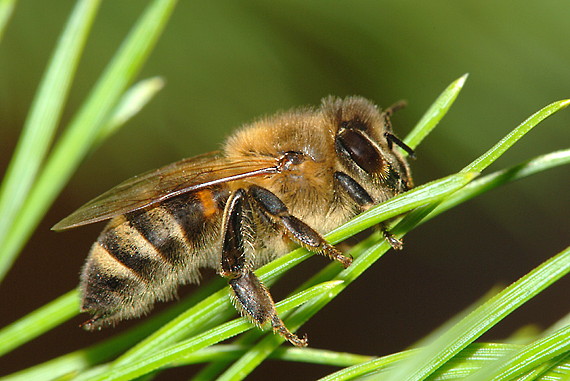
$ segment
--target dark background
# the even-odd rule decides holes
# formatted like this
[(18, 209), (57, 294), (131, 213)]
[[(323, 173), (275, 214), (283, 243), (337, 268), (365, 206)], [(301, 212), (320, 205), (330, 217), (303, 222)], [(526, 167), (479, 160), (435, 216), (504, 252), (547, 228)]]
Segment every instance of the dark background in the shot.
[[(457, 171), (497, 142), (524, 119), (548, 103), (570, 97), (570, 4), (567, 0), (549, 1), (381, 1), (206, 1), (181, 1), (140, 78), (159, 75), (166, 80), (166, 88), (135, 118), (86, 160), (34, 235), (0, 289), (0, 326), (6, 325), (75, 287), (80, 267), (101, 226), (91, 226), (58, 235), (48, 228), (85, 202), (132, 175), (219, 147), (224, 138), (236, 127), (259, 116), (295, 106), (318, 103), (324, 95), (364, 95), (383, 107), (405, 98), (410, 105), (394, 117), (395, 129), (403, 138), (439, 93), (451, 82), (466, 72), (471, 73), (463, 92), (443, 122), (417, 150), (418, 159), (412, 163), (416, 185)], [(563, 167), (511, 184), (449, 212), (408, 235), (403, 253), (390, 252), (299, 332), (308, 333), (313, 347), (381, 356), (402, 350), (475, 301), (496, 284), (509, 284), (568, 245), (569, 170)], [(0, 47), (0, 172), (5, 169), (47, 61), (72, 6), (72, 1), (47, 2), (20, 0)], [(67, 123), (142, 10), (143, 1), (104, 2), (94, 27), (62, 122)], [(19, 369), (94, 343), (121, 328), (105, 333), (86, 333), (76, 327), (85, 317), (79, 317), (0, 359), (0, 375)], [(568, 280), (563, 280), (507, 318), (482, 339), (500, 340), (529, 322), (545, 328), (568, 313)], [(570, 112), (564, 111), (541, 124), (490, 168), (498, 169), (547, 152), (568, 147)], [(335, 370), (315, 365), (266, 362), (249, 379), (278, 379), (282, 373), (289, 379), (313, 379)], [(314, 257), (273, 288), (278, 300), (327, 261)], [(166, 374), (186, 379), (197, 367)]]

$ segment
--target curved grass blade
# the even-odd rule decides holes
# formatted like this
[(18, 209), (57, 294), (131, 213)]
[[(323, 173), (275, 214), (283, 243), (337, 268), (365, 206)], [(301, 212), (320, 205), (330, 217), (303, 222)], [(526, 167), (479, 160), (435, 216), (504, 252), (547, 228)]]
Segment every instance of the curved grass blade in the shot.
[[(495, 172), (489, 175), (480, 177), (446, 199), (433, 212), (434, 216), (437, 215), (481, 194), (485, 193), (499, 186), (558, 166), (570, 164), (570, 149), (554, 152), (536, 157), (513, 167)], [(426, 220), (430, 220), (431, 214)]]
[(472, 172), (474, 171), (481, 172), (502, 155), (533, 128), (545, 119), (570, 105), (570, 100), (566, 100), (556, 101), (538, 111), (524, 121), (494, 146), (478, 158), (463, 169), (464, 172)]
[[(472, 343), (447, 362), (429, 377), (432, 381), (465, 379), (470, 381), (475, 379), (488, 380), (501, 380), (506, 378), (495, 378), (490, 373), (481, 378), (472, 378), (480, 375), (479, 371), (498, 362), (502, 361), (507, 357), (511, 356), (521, 350), (521, 345), (497, 343)], [(409, 350), (371, 360), (367, 362), (351, 366), (340, 370), (318, 380), (320, 381), (343, 381), (371, 377), (371, 379), (386, 379), (394, 369), (423, 349), (417, 349)], [(540, 373), (529, 372), (530, 377), (515, 378), (520, 381), (533, 380), (555, 380), (564, 381), (570, 373), (570, 355), (558, 357), (551, 367)], [(516, 379), (509, 376), (508, 380)]]
[[(340, 272), (336, 279), (341, 279), (346, 282), (340, 287), (302, 306), (284, 319), (286, 324), (293, 333), (304, 323), (338, 295), (349, 283), (355, 279), (369, 266), (373, 263), (390, 248), (388, 244), (382, 240), (374, 245), (359, 257), (355, 259), (350, 267)], [(280, 345), (285, 341), (282, 337), (275, 335), (266, 335), (262, 340), (255, 345), (240, 358), (229, 367), (221, 376), (217, 378), (218, 381), (237, 380), (242, 380), (249, 374)]]
[[(275, 352), (270, 355), (270, 358), (285, 361), (308, 363), (342, 367), (351, 366), (372, 360), (374, 356), (369, 356), (311, 348), (304, 348), (289, 347), (285, 348), (278, 348)], [(184, 366), (193, 364), (224, 360), (224, 361), (237, 359), (246, 352), (250, 347), (246, 345), (225, 345), (221, 344), (205, 348), (202, 350), (191, 353), (178, 361), (171, 364), (172, 367)]]
[[(490, 362), (500, 359), (516, 350), (520, 346), (508, 344), (482, 343), (484, 344), (473, 343), (459, 353), (440, 370), (433, 378), (435, 380), (459, 379), (465, 377)], [(421, 351), (421, 349), (412, 349), (401, 352), (369, 361), (369, 362), (353, 366), (340, 370), (318, 380), (321, 381), (339, 381), (352, 380), (358, 377), (369, 376), (383, 376), (403, 362)]]
[[(315, 275), (298, 287), (294, 292), (307, 288), (319, 283), (332, 279), (340, 273), (341, 269), (336, 263), (330, 263), (322, 269)], [(192, 378), (193, 381), (205, 381), (218, 378), (221, 373), (230, 365), (231, 361), (220, 361), (212, 363), (205, 367)], [(358, 258), (375, 243), (382, 239), (378, 234), (372, 234), (371, 236), (361, 241), (351, 248), (350, 253), (354, 258)], [(234, 342), (245, 346), (251, 349), (260, 338), (263, 333), (257, 330), (252, 330), (240, 336)], [(286, 313), (280, 316), (286, 321), (286, 325), (290, 328), (290, 322)]]
[(12, 223), (20, 211), (31, 189), (51, 143), (75, 74), (84, 45), (99, 6), (100, 0), (80, 0), (76, 5), (64, 30), (61, 35), (32, 105), (11, 161), (7, 169), (0, 191), (0, 282), (8, 271), (18, 252), (5, 250), (5, 240), (11, 238), (20, 239), (17, 234), (11, 230)]
[[(552, 365), (543, 371), (539, 372), (537, 376), (529, 379), (530, 380), (553, 381), (566, 381), (570, 379), (570, 352), (557, 359), (551, 361)], [(520, 381), (527, 381), (525, 379)]]
[(535, 368), (561, 355), (570, 353), (570, 326), (567, 326), (544, 338), (525, 346), (505, 360), (497, 361), (482, 369), (465, 380), (467, 381), (479, 381), (494, 380), (498, 381), (511, 380), (526, 373), (531, 371)]
[(114, 133), (129, 120), (141, 111), (146, 105), (164, 86), (164, 79), (157, 77), (141, 80), (124, 93), (108, 120), (101, 128), (96, 139), (94, 145), (98, 145), (109, 137)]
[[(13, 324), (0, 330), (0, 356), (73, 317), (79, 312), (78, 297), (76, 291), (71, 291)], [(162, 80), (152, 79), (141, 82), (128, 91), (122, 99), (116, 111), (105, 129), (104, 134), (108, 134), (132, 117), (139, 111), (162, 86)]]
[(0, 247), (0, 251), (11, 263), (53, 201), (57, 196), (81, 161), (90, 150), (104, 124), (109, 118), (128, 85), (139, 72), (162, 31), (177, 0), (155, 0), (147, 9), (127, 37), (95, 86), (89, 97), (56, 144), (26, 201), (11, 228), (7, 241)]
[[(564, 100), (550, 104), (537, 112), (527, 119), (513, 130), (498, 143), (485, 153), (461, 170), (461, 172), (471, 172), (473, 171), (480, 172), (484, 170), (511, 147), (536, 125), (546, 118), (570, 105), (570, 100)], [(398, 235), (408, 231), (425, 219), (439, 206), (436, 202), (419, 208), (406, 215), (400, 223), (390, 231), (398, 237)]]
[(25, 343), (73, 317), (79, 312), (79, 304), (76, 289), (63, 295), (12, 324), (9, 325), (0, 330), (0, 356), (5, 354)]
[(443, 91), (404, 140), (404, 141), (410, 148), (415, 149), (437, 125), (446, 114), (458, 96), (464, 85), (469, 75), (465, 74), (453, 82)]
[[(227, 339), (253, 327), (245, 318), (238, 318), (194, 337), (153, 353), (148, 356), (134, 360), (130, 363), (125, 363), (119, 366), (111, 367), (101, 374), (86, 377), (80, 376), (75, 380), (82, 381), (87, 380), (91, 381), (100, 380), (129, 380), (143, 375), (171, 364), (187, 354), (201, 349)], [(332, 281), (323, 283), (301, 292), (276, 304), (277, 312), (282, 313), (308, 301), (324, 293), (328, 293), (341, 285), (340, 281)]]
[[(516, 128), (492, 148), (479, 158), (461, 171), (481, 171), (487, 167), (536, 125), (547, 117), (569, 105), (570, 101), (564, 100), (552, 104), (542, 109), (529, 118)], [(423, 356), (418, 356), (414, 364), (394, 374), (391, 379), (396, 380), (420, 380), (426, 377), (440, 366), (462, 347), (456, 343), (456, 348), (448, 342), (448, 349), (437, 352), (434, 345), (433, 353)], [(396, 233), (401, 229), (405, 231), (409, 230), (410, 226), (414, 226), (427, 217), (438, 205), (430, 205), (417, 209), (406, 216), (402, 221), (393, 231)], [(439, 340), (434, 343), (440, 343), (441, 348), (446, 346)], [(445, 336), (451, 342), (453, 337)], [(463, 343), (465, 346), (468, 342)], [(458, 334), (461, 332), (454, 332)], [(472, 338), (473, 340), (478, 336)]]
[(389, 380), (423, 380), (444, 364), (460, 351), (524, 303), (570, 272), (570, 247), (545, 262), (478, 308), (441, 336), (402, 366), (390, 374)]
[[(45, 380), (46, 375), (55, 378), (68, 374), (81, 372), (104, 361), (109, 361), (141, 340), (194, 305), (201, 300), (221, 289), (224, 283), (221, 279), (216, 278), (210, 282), (201, 286), (189, 297), (175, 304), (171, 308), (112, 338), (87, 348), (72, 352), (5, 377), (0, 377), (0, 380), (20, 381)], [(57, 309), (49, 309), (42, 306), (41, 319), (47, 320), (52, 319), (57, 319), (57, 315), (64, 312), (63, 308)], [(33, 324), (33, 320), (29, 319), (30, 314), (16, 323), (26, 320), (28, 325)], [(66, 295), (70, 298), (75, 299), (76, 295), (71, 292)], [(25, 326), (20, 331), (26, 336)], [(39, 314), (39, 310), (32, 313)], [(75, 313), (79, 312), (76, 307)]]

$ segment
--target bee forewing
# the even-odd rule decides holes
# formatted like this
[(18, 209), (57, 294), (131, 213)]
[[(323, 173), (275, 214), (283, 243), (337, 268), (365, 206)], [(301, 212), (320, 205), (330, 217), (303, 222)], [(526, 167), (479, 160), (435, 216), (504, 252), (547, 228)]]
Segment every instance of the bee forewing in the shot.
[(129, 179), (90, 201), (52, 227), (52, 230), (60, 231), (105, 220), (140, 209), (148, 207), (170, 198), (215, 184), (266, 174), (275, 173), (275, 160), (270, 158), (244, 161), (230, 161), (221, 156), (219, 152), (213, 152), (183, 160)]

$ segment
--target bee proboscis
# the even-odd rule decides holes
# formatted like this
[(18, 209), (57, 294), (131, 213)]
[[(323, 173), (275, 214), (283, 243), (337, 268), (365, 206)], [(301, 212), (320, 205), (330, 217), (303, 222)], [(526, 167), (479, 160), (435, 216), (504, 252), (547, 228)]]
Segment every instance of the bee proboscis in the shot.
[[(337, 261), (347, 268), (352, 260), (325, 241), (322, 235), (363, 211), (413, 187), (408, 163), (394, 144), (412, 154), (412, 150), (392, 134), (390, 116), (397, 106), (383, 111), (361, 97), (333, 98), (324, 98), (319, 108), (300, 108), (261, 119), (243, 127), (227, 139), (221, 150), (177, 162), (126, 181), (91, 201), (54, 226), (53, 230), (63, 230), (104, 220), (110, 220), (92, 247), (81, 275), (82, 310), (93, 315), (83, 326), (87, 329), (96, 329), (147, 313), (157, 301), (171, 300), (179, 285), (199, 281), (199, 268), (210, 267), (228, 279), (236, 308), (258, 326), (269, 323), (273, 330), (297, 346), (306, 346), (307, 340), (290, 332), (276, 313), (272, 296), (253, 270), (299, 245)], [(396, 248), (402, 247), (400, 242), (383, 228), (387, 240)]]

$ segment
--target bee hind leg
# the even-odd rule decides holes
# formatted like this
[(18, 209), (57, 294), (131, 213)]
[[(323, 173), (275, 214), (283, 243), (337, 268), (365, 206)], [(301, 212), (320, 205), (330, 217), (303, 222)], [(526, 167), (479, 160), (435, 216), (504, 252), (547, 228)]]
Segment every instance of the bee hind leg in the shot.
[(379, 224), (379, 228), (383, 234), (384, 238), (390, 245), (394, 250), (402, 250), (404, 246), (403, 240), (398, 238), (391, 232), (390, 232), (384, 223)]
[(230, 279), (229, 283), (234, 293), (238, 308), (249, 317), (251, 318), (254, 324), (260, 326), (270, 322), (274, 332), (280, 335), (290, 342), (294, 345), (300, 347), (306, 347), (308, 342), (306, 337), (300, 338), (292, 332), (290, 332), (276, 312), (274, 302), (268, 290), (251, 270), (246, 270), (246, 273), (240, 275), (236, 278)]
[(104, 322), (105, 316), (101, 315), (95, 315), (88, 320), (80, 324), (79, 327), (84, 329), (88, 331), (92, 331), (99, 330), (104, 326), (110, 324), (104, 324)]
[(274, 302), (268, 290), (252, 271), (252, 266), (247, 254), (248, 236), (248, 215), (251, 211), (251, 206), (248, 199), (248, 195), (243, 189), (239, 189), (229, 198), (224, 214), (221, 268), (221, 275), (229, 279), (229, 284), (234, 294), (233, 301), (239, 311), (259, 327), (270, 322), (274, 332), (279, 334), (294, 345), (302, 348), (307, 345), (307, 337), (301, 338), (289, 331), (277, 314)]

